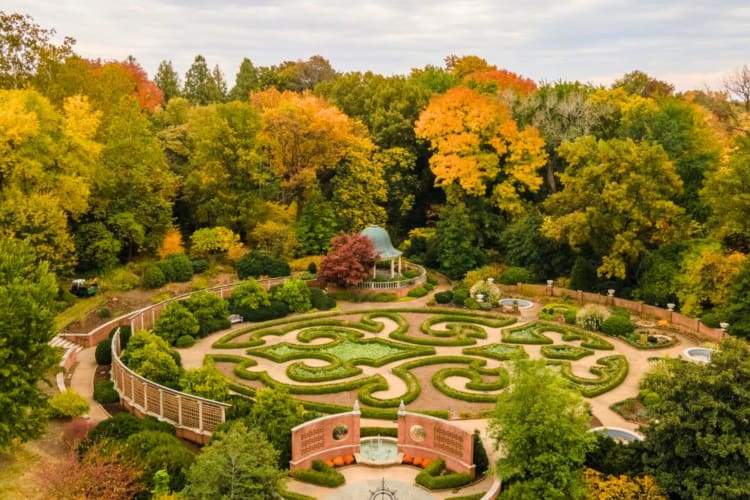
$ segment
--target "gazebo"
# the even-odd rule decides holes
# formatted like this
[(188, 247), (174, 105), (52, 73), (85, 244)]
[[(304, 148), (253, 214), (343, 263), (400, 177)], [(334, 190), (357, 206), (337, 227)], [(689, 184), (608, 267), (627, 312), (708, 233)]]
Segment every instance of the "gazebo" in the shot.
[[(373, 280), (376, 276), (377, 266), (377, 262), (390, 261), (390, 278), (401, 274), (402, 265), (401, 258), (402, 252), (394, 248), (388, 233), (385, 229), (377, 225), (370, 225), (361, 232), (362, 235), (368, 237), (373, 243), (378, 260), (373, 267)], [(398, 263), (396, 273), (395, 264), (396, 258)]]

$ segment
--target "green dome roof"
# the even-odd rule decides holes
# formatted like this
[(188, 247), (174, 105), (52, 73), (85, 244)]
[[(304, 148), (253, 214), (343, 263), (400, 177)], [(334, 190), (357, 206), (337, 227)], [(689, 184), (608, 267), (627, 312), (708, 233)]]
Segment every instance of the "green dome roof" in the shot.
[(369, 238), (374, 243), (375, 250), (381, 260), (390, 259), (401, 256), (402, 252), (393, 247), (393, 246), (388, 233), (385, 229), (377, 225), (371, 225), (363, 230), (361, 234)]

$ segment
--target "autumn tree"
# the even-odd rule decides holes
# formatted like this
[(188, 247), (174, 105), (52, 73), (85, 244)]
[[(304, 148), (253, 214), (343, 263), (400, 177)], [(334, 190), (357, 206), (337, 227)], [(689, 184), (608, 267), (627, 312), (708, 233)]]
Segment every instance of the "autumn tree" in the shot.
[(524, 211), (522, 194), (536, 192), (543, 182), (537, 171), (546, 163), (542, 139), (535, 128), (519, 130), (507, 106), (488, 96), (477, 93), (465, 87), (456, 87), (441, 95), (434, 96), (429, 105), (422, 113), (415, 126), (417, 136), (429, 141), (434, 151), (430, 161), (430, 167), (435, 176), (435, 184), (455, 198), (455, 193), (478, 197), (488, 196), (496, 207), (507, 214), (519, 214)]
[(718, 351), (712, 353), (711, 362), (706, 364), (690, 363), (679, 360), (666, 360), (654, 366), (643, 379), (642, 386), (659, 394), (658, 401), (648, 407), (648, 415), (651, 425), (644, 427), (644, 461), (648, 472), (671, 498), (704, 498), (741, 499), (747, 497), (747, 485), (750, 480), (750, 457), (747, 452), (747, 444), (750, 440), (750, 429), (746, 423), (750, 406), (750, 351), (746, 342), (729, 338), (721, 343)]
[(726, 77), (724, 79), (723, 84), (725, 89), (732, 94), (740, 98), (744, 103), (745, 111), (750, 113), (750, 69), (747, 64), (746, 64), (741, 67), (736, 69)]
[(666, 496), (662, 494), (660, 489), (652, 477), (648, 476), (636, 477), (631, 477), (626, 475), (614, 476), (604, 476), (598, 471), (586, 468), (584, 472), (584, 476), (591, 500), (605, 500), (609, 499), (626, 500), (667, 500)]
[(376, 261), (375, 249), (372, 240), (358, 233), (348, 234), (342, 232), (331, 240), (331, 251), (322, 259), (318, 269), (318, 277), (326, 281), (344, 288), (356, 286), (371, 276), (373, 267)]
[(50, 40), (57, 34), (54, 29), (43, 28), (34, 22), (32, 16), (15, 13), (7, 13), (0, 10), (0, 88), (11, 89), (19, 89), (27, 86), (37, 75), (42, 76), (48, 71), (50, 66), (61, 63), (64, 59), (72, 54), (72, 48), (75, 43), (74, 39), (66, 36), (58, 46)]
[(165, 103), (168, 103), (170, 99), (180, 96), (180, 83), (179, 76), (173, 67), (171, 60), (162, 60), (159, 65), (154, 80), (163, 93)]
[(47, 262), (39, 261), (28, 243), (2, 237), (0, 242), (0, 331), (0, 406), (3, 410), (0, 414), (0, 449), (7, 448), (17, 440), (22, 442), (39, 437), (44, 432), (46, 423), (45, 411), (47, 398), (43, 390), (42, 382), (59, 360), (59, 352), (48, 343), (55, 334), (55, 318), (54, 301), (57, 291), (56, 282)]
[(672, 95), (674, 91), (674, 85), (657, 79), (640, 70), (634, 70), (613, 83), (613, 88), (621, 88), (630, 94), (638, 95), (642, 97), (664, 98)]
[(474, 73), (488, 71), (496, 69), (496, 67), (491, 65), (484, 59), (475, 55), (458, 56), (453, 54), (444, 57), (445, 66), (446, 70), (450, 72), (457, 77), (462, 79), (467, 75)]
[(237, 255), (241, 248), (241, 243), (238, 235), (226, 227), (219, 226), (210, 228), (203, 228), (196, 231), (191, 235), (191, 241), (190, 252), (192, 256), (203, 257), (214, 255), (224, 254), (231, 258)]
[(680, 231), (679, 221), (682, 211), (671, 199), (680, 192), (681, 182), (672, 163), (661, 146), (624, 140), (597, 141), (594, 137), (587, 136), (570, 143), (565, 143), (558, 151), (568, 166), (559, 177), (564, 188), (546, 200), (545, 206), (549, 214), (542, 227), (544, 236), (560, 241), (566, 241), (574, 249), (589, 248), (603, 261), (597, 270), (598, 274), (610, 278), (624, 278), (648, 251), (674, 238)]
[(301, 60), (293, 61), (284, 61), (280, 65), (260, 68), (259, 73), (260, 87), (264, 89), (272, 87), (280, 91), (287, 91), (300, 92), (313, 89), (317, 84), (326, 81), (333, 80), (337, 74), (328, 60), (319, 55), (314, 55), (306, 61)]
[(504, 69), (488, 69), (474, 72), (464, 75), (463, 80), (464, 84), (471, 88), (481, 92), (493, 95), (499, 95), (510, 94), (506, 100), (511, 101), (513, 96), (527, 96), (534, 93), (537, 89), (536, 83), (532, 80), (521, 76), (511, 71)]
[(551, 499), (566, 499), (587, 498), (583, 480), (583, 464), (587, 452), (593, 445), (596, 436), (587, 432), (590, 424), (590, 410), (580, 394), (559, 375), (548, 369), (542, 361), (518, 361), (512, 377), (510, 390), (499, 395), (490, 424), (491, 433), (498, 446), (504, 453), (497, 466), (498, 475), (509, 486), (503, 494), (512, 499), (540, 498)]

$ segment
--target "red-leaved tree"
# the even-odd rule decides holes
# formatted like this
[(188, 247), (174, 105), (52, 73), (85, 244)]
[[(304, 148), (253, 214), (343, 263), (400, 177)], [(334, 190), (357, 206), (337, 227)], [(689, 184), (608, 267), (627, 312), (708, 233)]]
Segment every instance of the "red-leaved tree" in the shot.
[(370, 276), (376, 260), (376, 254), (373, 243), (369, 238), (358, 233), (350, 235), (342, 232), (331, 240), (331, 251), (321, 260), (318, 271), (318, 276), (327, 282), (344, 288), (358, 285)]

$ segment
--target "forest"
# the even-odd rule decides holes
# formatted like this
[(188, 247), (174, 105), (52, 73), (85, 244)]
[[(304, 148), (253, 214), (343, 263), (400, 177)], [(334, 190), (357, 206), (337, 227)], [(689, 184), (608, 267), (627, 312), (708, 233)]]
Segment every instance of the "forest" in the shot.
[(194, 259), (219, 255), (231, 261), (250, 248), (286, 260), (325, 253), (336, 234), (358, 232), (371, 223), (383, 225), (408, 258), (457, 279), (481, 265), (498, 264), (525, 269), (528, 282), (554, 281), (561, 286), (590, 291), (617, 290), (617, 295), (659, 305), (675, 303), (680, 311), (713, 326), (727, 320), (731, 334), (750, 336), (750, 72), (746, 67), (727, 73), (724, 89), (675, 92), (673, 85), (634, 69), (608, 87), (578, 82), (535, 82), (474, 55), (447, 55), (444, 66), (415, 68), (405, 75), (384, 76), (370, 72), (338, 73), (322, 55), (261, 68), (247, 58), (240, 61), (231, 89), (222, 70), (198, 54), (185, 75), (177, 75), (167, 53), (152, 79), (132, 56), (120, 61), (90, 60), (76, 54), (73, 38), (58, 41), (54, 29), (39, 27), (29, 16), (2, 13), (0, 20), (0, 224), (5, 238), (26, 240), (63, 283), (74, 277), (95, 277), (120, 268), (139, 274), (147, 262), (185, 249)]

